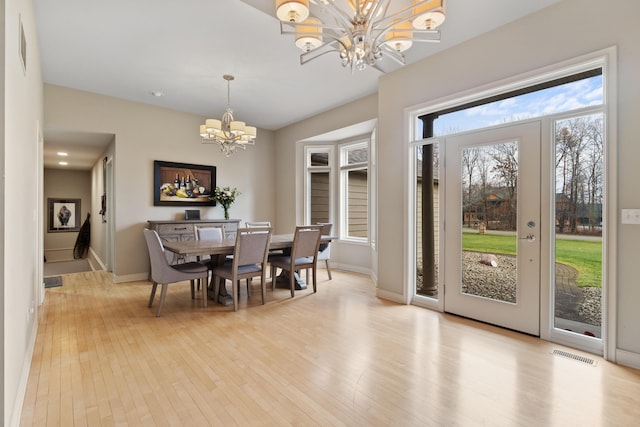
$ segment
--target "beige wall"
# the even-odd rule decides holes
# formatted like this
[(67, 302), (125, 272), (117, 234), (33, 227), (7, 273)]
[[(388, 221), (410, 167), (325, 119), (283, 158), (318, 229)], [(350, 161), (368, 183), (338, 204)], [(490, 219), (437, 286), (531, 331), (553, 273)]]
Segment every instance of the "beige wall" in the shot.
[[(474, 89), (501, 80), (613, 46), (618, 48), (617, 78), (618, 82), (618, 123), (611, 135), (617, 134), (618, 150), (617, 170), (609, 171), (618, 179), (618, 193), (609, 195), (618, 198), (618, 205), (612, 214), (619, 218), (619, 208), (640, 208), (640, 193), (637, 188), (640, 177), (637, 161), (640, 157), (640, 146), (637, 142), (640, 131), (640, 80), (637, 73), (640, 68), (640, 46), (636, 19), (640, 14), (640, 2), (621, 0), (610, 1), (604, 9), (602, 3), (594, 0), (563, 0), (557, 4), (499, 29), (488, 33), (418, 63), (382, 77), (380, 81), (379, 96), (378, 170), (379, 194), (385, 194), (385, 203), (379, 205), (379, 255), (378, 286), (384, 293), (399, 295), (405, 294), (406, 278), (398, 279), (398, 266), (405, 266), (405, 236), (386, 225), (398, 222), (396, 206), (406, 205), (405, 183), (407, 166), (407, 153), (397, 148), (404, 143), (405, 126), (405, 109)], [(640, 353), (640, 312), (636, 309), (640, 301), (640, 266), (637, 262), (640, 225), (619, 225), (616, 238), (619, 257), (612, 270), (617, 274), (618, 297), (617, 338), (618, 349), (633, 355)], [(598, 22), (596, 29), (585, 22)]]
[[(149, 270), (147, 252), (142, 233), (147, 220), (184, 219), (184, 207), (153, 207), (153, 160), (159, 160), (217, 166), (217, 184), (236, 186), (242, 194), (231, 209), (232, 217), (244, 220), (268, 220), (276, 224), (274, 197), (274, 160), (275, 152), (272, 132), (259, 129), (256, 145), (227, 158), (213, 145), (202, 145), (198, 133), (199, 125), (205, 118), (194, 115), (55, 86), (45, 85), (45, 126), (59, 129), (115, 134), (114, 154), (115, 198), (113, 209), (115, 232), (115, 256), (113, 273), (115, 282), (145, 279)], [(206, 219), (223, 218), (223, 212), (220, 207), (201, 207), (201, 216)]]
[[(1, 172), (0, 200), (2, 216), (0, 223), (0, 233), (4, 244), (0, 250), (2, 298), (2, 333), (3, 338), (2, 367), (2, 417), (5, 426), (16, 422), (20, 412), (37, 326), (37, 313), (42, 285), (42, 224), (41, 220), (42, 194), (42, 155), (39, 140), (42, 117), (42, 77), (32, 2), (28, 0), (3, 1), (0, 15), (3, 23), (2, 40), (4, 48), (2, 58), (3, 77), (0, 84), (3, 100), (1, 125), (2, 129)], [(27, 43), (27, 67), (25, 72), (19, 58), (19, 23), (21, 19)]]
[(92, 205), (92, 194), (91, 175), (90, 171), (81, 171), (54, 169), (44, 169), (44, 187), (43, 208), (44, 224), (43, 230), (44, 236), (44, 254), (48, 262), (74, 259), (73, 250), (79, 232), (49, 232), (49, 222), (50, 216), (48, 199), (52, 198), (59, 199), (80, 199), (81, 205), (81, 210), (78, 223), (82, 226), (88, 213), (92, 214), (91, 220), (95, 222), (97, 212)]

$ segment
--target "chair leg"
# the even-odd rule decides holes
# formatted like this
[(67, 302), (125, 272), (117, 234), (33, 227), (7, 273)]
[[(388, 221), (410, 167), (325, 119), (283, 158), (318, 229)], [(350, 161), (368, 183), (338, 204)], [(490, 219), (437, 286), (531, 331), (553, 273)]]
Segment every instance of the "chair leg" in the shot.
[(237, 311), (238, 303), (238, 297), (239, 285), (238, 280), (232, 280), (232, 289), (233, 301), (234, 311)]
[(295, 289), (295, 273), (294, 271), (290, 271), (289, 277), (290, 279), (290, 285), (291, 295), (292, 299), (294, 297)]
[(251, 296), (250, 285), (250, 279), (247, 279), (246, 281), (247, 293), (247, 297), (250, 297)]
[(261, 286), (262, 302), (263, 306), (265, 304), (266, 296), (266, 269), (263, 269), (263, 271), (261, 277)]
[[(207, 276), (203, 278), (202, 292), (203, 306), (205, 308), (209, 307), (208, 306), (208, 301), (207, 288), (206, 284), (208, 279), (208, 274)], [(200, 279), (198, 279), (198, 283), (200, 284)]]
[(166, 284), (162, 284), (162, 288), (161, 293), (159, 305), (156, 313), (156, 317), (159, 317), (165, 300), (168, 286), (168, 284), (164, 283)]
[(276, 290), (275, 289), (276, 279), (277, 278), (276, 273), (276, 267), (271, 266), (271, 275), (272, 287), (272, 291)]
[(327, 260), (325, 260), (326, 269), (327, 271), (329, 280), (332, 280), (332, 278), (330, 266), (328, 258)]
[(312, 266), (312, 274), (313, 288), (313, 292), (316, 293), (317, 275), (317, 270), (315, 264), (313, 268)]
[(191, 298), (194, 299), (195, 299), (195, 294), (194, 279), (190, 280), (191, 294)]
[(148, 303), (148, 307), (152, 307), (153, 302), (155, 295), (157, 287), (157, 283), (155, 282), (153, 282), (152, 288), (149, 301)]

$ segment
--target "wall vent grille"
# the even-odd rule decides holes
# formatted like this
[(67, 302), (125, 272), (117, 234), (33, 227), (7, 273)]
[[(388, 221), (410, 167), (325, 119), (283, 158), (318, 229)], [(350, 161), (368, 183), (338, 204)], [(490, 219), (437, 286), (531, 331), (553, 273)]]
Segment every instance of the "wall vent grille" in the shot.
[(592, 359), (564, 351), (556, 349), (552, 350), (552, 354), (563, 357), (575, 360), (592, 366), (596, 366), (596, 361)]

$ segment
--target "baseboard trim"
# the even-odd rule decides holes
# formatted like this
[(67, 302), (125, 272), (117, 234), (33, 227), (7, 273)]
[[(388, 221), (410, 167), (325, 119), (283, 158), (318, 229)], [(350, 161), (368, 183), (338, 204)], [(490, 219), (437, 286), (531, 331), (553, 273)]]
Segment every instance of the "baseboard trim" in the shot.
[(640, 369), (640, 354), (628, 351), (617, 349), (616, 352), (616, 363), (622, 365), (637, 369)]
[(98, 269), (106, 270), (106, 266), (102, 261), (97, 255), (93, 249), (94, 248), (89, 248), (89, 256), (91, 260), (98, 264), (100, 268)]
[(376, 293), (376, 297), (388, 300), (401, 304), (406, 304), (404, 300), (404, 295), (379, 289), (377, 289)]
[(149, 273), (145, 273), (138, 273), (127, 275), (113, 275), (113, 283), (121, 283), (141, 281), (148, 281), (149, 277)]
[(28, 346), (24, 360), (18, 388), (10, 422), (10, 427), (18, 427), (20, 423), (22, 411), (26, 394), (31, 365), (35, 348), (38, 328), (38, 315), (32, 317), (33, 319)]

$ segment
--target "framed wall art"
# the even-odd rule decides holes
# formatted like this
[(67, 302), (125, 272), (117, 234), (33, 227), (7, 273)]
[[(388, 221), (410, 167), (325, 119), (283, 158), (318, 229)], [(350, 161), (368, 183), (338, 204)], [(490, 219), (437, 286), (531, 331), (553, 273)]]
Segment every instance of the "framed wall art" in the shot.
[(215, 201), (209, 199), (216, 185), (216, 167), (212, 166), (181, 163), (162, 161), (156, 160), (154, 163), (154, 206), (215, 206)]
[(48, 198), (49, 215), (48, 230), (50, 232), (76, 232), (80, 230), (81, 224), (81, 199), (72, 199)]

